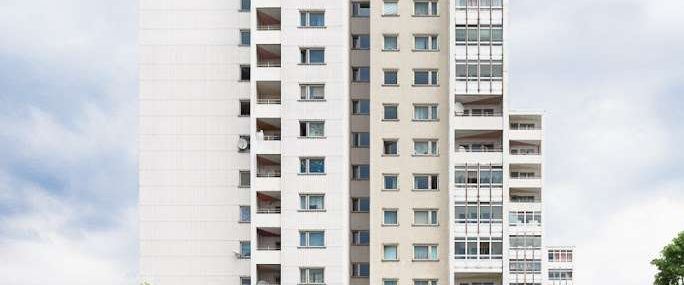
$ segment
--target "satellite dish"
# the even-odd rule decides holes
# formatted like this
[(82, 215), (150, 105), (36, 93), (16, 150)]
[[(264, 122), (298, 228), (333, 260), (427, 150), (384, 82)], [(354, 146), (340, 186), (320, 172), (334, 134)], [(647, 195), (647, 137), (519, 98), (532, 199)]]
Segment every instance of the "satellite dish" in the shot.
[(249, 140), (247, 138), (241, 137), (243, 138), (240, 138), (237, 145), (240, 150), (247, 150), (249, 148), (250, 144)]

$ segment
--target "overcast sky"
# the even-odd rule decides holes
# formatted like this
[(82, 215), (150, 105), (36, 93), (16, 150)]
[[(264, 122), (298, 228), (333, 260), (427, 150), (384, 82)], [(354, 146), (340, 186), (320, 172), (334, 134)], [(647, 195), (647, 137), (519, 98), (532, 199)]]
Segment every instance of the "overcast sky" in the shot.
[[(648, 261), (657, 256), (659, 249), (684, 228), (684, 151), (678, 148), (684, 138), (684, 34), (684, 0), (593, 0), (553, 1), (511, 0), (508, 52), (510, 63), (509, 103), (514, 109), (545, 110), (545, 190), (547, 243), (577, 245), (577, 284), (610, 284), (641, 285), (651, 283), (654, 272)], [(136, 214), (137, 188), (136, 143), (136, 0), (0, 0), (0, 284), (13, 285), (54, 284), (134, 284), (137, 267)]]

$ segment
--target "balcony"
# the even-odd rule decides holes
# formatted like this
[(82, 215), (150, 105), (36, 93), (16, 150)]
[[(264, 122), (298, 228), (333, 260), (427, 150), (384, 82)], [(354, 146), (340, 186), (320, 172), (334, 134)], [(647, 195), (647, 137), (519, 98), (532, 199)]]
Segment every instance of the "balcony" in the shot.
[(510, 188), (542, 188), (541, 171), (541, 165), (537, 164), (510, 164), (510, 179), (509, 183)]
[(454, 161), (459, 164), (470, 163), (492, 163), (497, 164), (502, 163), (503, 152), (502, 139), (502, 131), (478, 130), (455, 130), (455, 146)]
[(257, 228), (257, 251), (281, 251), (281, 229), (279, 228), (261, 227), (263, 228)]
[(542, 164), (541, 151), (541, 141), (529, 140), (524, 141), (516, 140), (511, 140), (510, 143), (510, 151), (509, 149), (511, 163), (520, 164)]
[(537, 188), (510, 188), (509, 194), (509, 198), (511, 203), (541, 203), (541, 189)]
[(256, 268), (257, 274), (257, 280), (256, 284), (263, 285), (279, 285), (281, 282), (281, 269), (280, 264), (257, 264)]
[(281, 197), (280, 192), (272, 191), (258, 191), (257, 194), (257, 214), (280, 214), (281, 210)]
[(258, 44), (257, 47), (257, 67), (265, 68), (274, 67), (281, 67), (281, 48), (279, 44)]
[(510, 116), (509, 121), (510, 127), (510, 131), (509, 138), (512, 140), (536, 140), (538, 141), (542, 139), (542, 119), (541, 115), (537, 114), (515, 114)]
[(257, 31), (279, 31), (281, 28), (281, 8), (277, 7), (271, 7), (267, 8), (256, 8), (257, 26)]
[(281, 159), (279, 154), (256, 154), (256, 166), (257, 170), (256, 175), (256, 179), (252, 183), (252, 188), (258, 191), (280, 191)]
[(257, 81), (257, 104), (264, 105), (281, 105), (281, 81)]

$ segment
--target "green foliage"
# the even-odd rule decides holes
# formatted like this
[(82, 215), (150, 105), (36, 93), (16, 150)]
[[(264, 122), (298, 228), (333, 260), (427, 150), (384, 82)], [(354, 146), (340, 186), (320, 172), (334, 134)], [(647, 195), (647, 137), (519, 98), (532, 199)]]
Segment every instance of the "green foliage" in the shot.
[(681, 232), (670, 244), (664, 247), (659, 258), (652, 260), (651, 264), (656, 266), (659, 272), (656, 275), (654, 285), (684, 285), (684, 232)]

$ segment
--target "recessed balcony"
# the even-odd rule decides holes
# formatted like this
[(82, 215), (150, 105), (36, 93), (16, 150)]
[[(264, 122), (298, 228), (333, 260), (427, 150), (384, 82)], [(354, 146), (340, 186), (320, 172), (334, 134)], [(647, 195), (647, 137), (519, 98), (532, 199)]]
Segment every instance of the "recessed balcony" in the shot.
[(510, 171), (510, 175), (509, 186), (512, 188), (541, 188), (542, 184), (541, 178), (542, 178), (541, 168), (541, 164), (511, 164), (509, 169)]
[(281, 118), (256, 118), (256, 133), (257, 145), (256, 149), (257, 153), (280, 153), (281, 129)]
[(257, 67), (265, 68), (276, 67), (281, 67), (281, 46), (278, 44), (258, 44), (257, 47)]
[(519, 140), (511, 140), (510, 143), (510, 147), (509, 151), (510, 155), (510, 162), (516, 164), (542, 164), (541, 151), (541, 141), (535, 140), (527, 140), (523, 141)]
[(281, 105), (281, 81), (257, 81), (257, 104), (274, 105)]
[(513, 115), (510, 115), (509, 122), (510, 126), (509, 138), (512, 140), (542, 140), (542, 119), (541, 115), (535, 114), (517, 114)]
[(276, 227), (261, 227), (257, 229), (257, 251), (281, 251), (281, 229)]
[(256, 284), (263, 285), (281, 285), (281, 268), (280, 264), (257, 264), (257, 276), (257, 280)]
[(281, 159), (279, 154), (257, 154), (257, 178), (270, 178), (274, 177), (279, 178), (281, 175)]
[(257, 26), (257, 31), (273, 31), (281, 29), (281, 9), (278, 7), (271, 7), (267, 8), (256, 8)]
[(455, 130), (455, 140), (454, 161), (461, 164), (464, 163), (502, 163), (503, 152), (502, 137), (502, 131), (498, 130)]
[(515, 203), (541, 203), (541, 188), (510, 188), (509, 192), (509, 196), (510, 202)]
[(503, 130), (503, 116), (501, 104), (501, 98), (497, 97), (484, 98), (486, 99), (468, 101), (467, 103), (455, 102), (455, 111), (454, 115), (456, 116), (454, 128), (458, 130)]
[(280, 192), (274, 191), (260, 191), (256, 193), (257, 197), (257, 214), (280, 214), (281, 210), (281, 197)]

